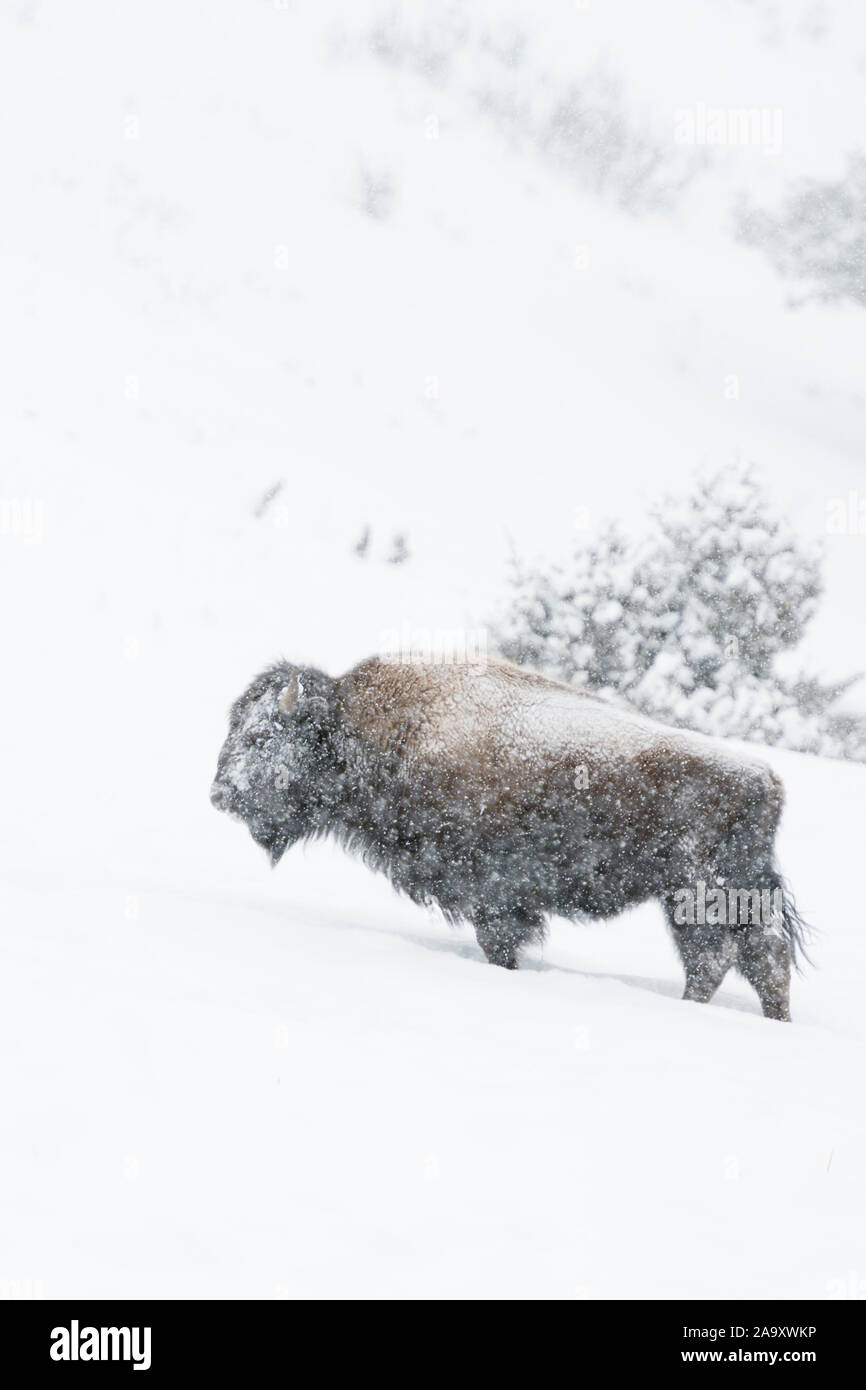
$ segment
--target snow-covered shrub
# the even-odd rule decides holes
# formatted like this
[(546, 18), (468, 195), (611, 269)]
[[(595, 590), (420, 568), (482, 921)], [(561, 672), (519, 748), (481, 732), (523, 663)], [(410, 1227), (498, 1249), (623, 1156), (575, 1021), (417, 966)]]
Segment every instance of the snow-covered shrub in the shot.
[(657, 136), (648, 132), (630, 115), (621, 79), (600, 66), (584, 74), (579, 81), (572, 81), (551, 95), (549, 107), (534, 136), (538, 148), (579, 184), (633, 212), (670, 207), (698, 171), (700, 156), (686, 156), (678, 149), (675, 156)]
[(763, 248), (784, 276), (810, 282), (812, 287), (805, 297), (827, 301), (850, 300), (866, 306), (866, 154), (859, 152), (850, 156), (846, 173), (840, 181), (806, 180), (792, 191), (777, 214), (750, 208), (743, 208), (739, 215), (739, 234), (745, 242)]
[(598, 57), (574, 58), (583, 52), (581, 14), (568, 11), (534, 13), (529, 25), (524, 5), (466, 4), (464, 0), (382, 0), (381, 7), (350, 12), (332, 29), (331, 48), (334, 55), (365, 53), (393, 68), (404, 68), (425, 77), (436, 89), (450, 89), (483, 114), (511, 145), (541, 154), (573, 182), (634, 213), (671, 208), (708, 162), (707, 150), (686, 150), (671, 143), (668, 130), (633, 100), (619, 75)]
[(396, 197), (396, 182), (390, 171), (381, 168), (375, 169), (365, 164), (359, 169), (357, 194), (359, 207), (364, 214), (375, 221), (386, 221), (393, 209)]
[(656, 511), (652, 536), (631, 544), (614, 525), (576, 549), (568, 563), (547, 568), (527, 567), (513, 556), (510, 602), (495, 626), (496, 646), (506, 657), (594, 690), (623, 697), (637, 708), (663, 721), (711, 734), (753, 739), (799, 750), (866, 760), (866, 718), (838, 709), (838, 701), (855, 680), (825, 684), (813, 676), (790, 677), (778, 669), (778, 658), (797, 646), (816, 611), (821, 593), (819, 560), (772, 511), (752, 471), (746, 465), (706, 477), (685, 497), (667, 499)]

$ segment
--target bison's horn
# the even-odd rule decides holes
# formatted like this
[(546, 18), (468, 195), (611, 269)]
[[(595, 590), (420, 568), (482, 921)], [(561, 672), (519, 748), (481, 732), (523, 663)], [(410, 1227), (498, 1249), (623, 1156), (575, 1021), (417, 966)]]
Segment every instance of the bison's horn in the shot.
[(299, 684), (297, 675), (293, 674), (286, 685), (279, 694), (278, 701), (278, 707), (281, 712), (287, 715), (292, 713), (298, 701), (299, 695)]

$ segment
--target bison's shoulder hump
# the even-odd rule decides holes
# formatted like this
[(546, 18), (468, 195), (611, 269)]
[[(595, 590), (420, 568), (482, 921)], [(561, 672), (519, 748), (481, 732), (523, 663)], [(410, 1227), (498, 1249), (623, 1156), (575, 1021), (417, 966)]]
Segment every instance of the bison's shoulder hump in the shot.
[(591, 748), (632, 753), (657, 741), (663, 732), (659, 726), (628, 708), (494, 658), (476, 662), (404, 663), (374, 658), (352, 669), (340, 682), (345, 720), (360, 733), (389, 738), (401, 730), (414, 750), (438, 755), (453, 751), (486, 749), (489, 753), (526, 752), (534, 748), (547, 750)]

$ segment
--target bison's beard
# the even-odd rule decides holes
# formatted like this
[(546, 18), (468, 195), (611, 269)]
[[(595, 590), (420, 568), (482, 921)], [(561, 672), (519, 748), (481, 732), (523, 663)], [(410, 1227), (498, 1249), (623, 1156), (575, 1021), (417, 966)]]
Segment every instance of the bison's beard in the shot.
[(300, 837), (300, 830), (293, 825), (273, 824), (257, 820), (247, 822), (250, 833), (255, 842), (266, 850), (274, 867), (279, 863), (287, 848)]
[(309, 827), (305, 817), (296, 808), (273, 808), (256, 805), (252, 800), (238, 793), (236, 788), (217, 779), (211, 788), (211, 802), (220, 810), (225, 812), (247, 828), (254, 842), (266, 850), (273, 866), (278, 864), (289, 846), (309, 833)]

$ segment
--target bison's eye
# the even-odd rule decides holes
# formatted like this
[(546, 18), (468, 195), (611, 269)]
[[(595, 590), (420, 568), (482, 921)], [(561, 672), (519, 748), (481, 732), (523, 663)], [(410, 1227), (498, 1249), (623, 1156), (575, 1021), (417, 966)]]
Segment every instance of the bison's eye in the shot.
[(257, 731), (249, 736), (249, 744), (253, 747), (259, 748), (265, 745), (269, 737), (268, 731)]

